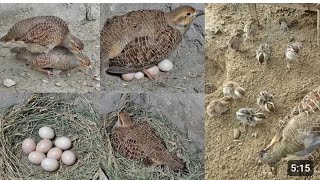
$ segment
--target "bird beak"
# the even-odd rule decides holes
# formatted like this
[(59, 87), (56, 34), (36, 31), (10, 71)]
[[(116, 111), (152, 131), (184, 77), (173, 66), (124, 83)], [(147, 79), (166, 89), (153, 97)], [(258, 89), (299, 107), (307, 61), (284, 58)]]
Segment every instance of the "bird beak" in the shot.
[(92, 65), (87, 66), (91, 69), (92, 69)]
[(205, 12), (201, 10), (196, 10), (195, 18), (196, 17), (197, 17), (205, 14)]

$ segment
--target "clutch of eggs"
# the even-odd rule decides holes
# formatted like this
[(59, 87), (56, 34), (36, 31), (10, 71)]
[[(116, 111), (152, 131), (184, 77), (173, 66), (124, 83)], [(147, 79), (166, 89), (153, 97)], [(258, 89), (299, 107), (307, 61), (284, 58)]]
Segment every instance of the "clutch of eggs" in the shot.
[[(173, 69), (173, 64), (170, 60), (166, 59), (164, 59), (157, 65), (151, 67), (145, 70), (149, 73), (149, 74), (153, 76), (157, 75), (160, 71), (167, 72)], [(134, 73), (122, 74), (122, 79), (126, 81), (130, 81), (134, 79), (138, 79), (138, 80), (143, 78), (144, 77), (144, 73), (140, 72), (138, 72)]]
[(40, 165), (46, 171), (51, 172), (56, 171), (59, 167), (59, 160), (61, 159), (62, 163), (69, 166), (74, 164), (76, 161), (76, 157), (74, 153), (67, 149), (70, 149), (72, 145), (71, 140), (67, 137), (63, 136), (55, 139), (54, 144), (51, 140), (55, 135), (53, 130), (49, 127), (41, 127), (39, 130), (39, 136), (43, 139), (36, 144), (34, 140), (30, 138), (25, 139), (22, 143), (22, 151), (29, 156), (28, 157), (29, 162), (35, 165)]

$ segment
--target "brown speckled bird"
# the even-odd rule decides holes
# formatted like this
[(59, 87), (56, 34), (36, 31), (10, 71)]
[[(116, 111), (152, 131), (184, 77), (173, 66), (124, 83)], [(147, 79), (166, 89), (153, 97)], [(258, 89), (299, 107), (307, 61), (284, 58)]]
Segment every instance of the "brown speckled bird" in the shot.
[(14, 41), (22, 41), (28, 44), (28, 50), (32, 52), (47, 52), (57, 46), (63, 46), (65, 47), (74, 53), (78, 53), (84, 48), (84, 44), (77, 38), (70, 33), (67, 23), (58, 17), (52, 16), (37, 16), (22, 20), (15, 24), (9, 31), (6, 35), (1, 38), (1, 41), (5, 42)]
[(319, 150), (320, 144), (320, 87), (318, 87), (305, 96), (301, 102), (293, 108), (293, 113), (288, 117), (290, 118), (289, 122), (282, 126), (278, 131), (268, 146), (260, 152), (261, 161), (275, 168), (275, 174), (276, 172), (277, 163), (283, 158), (290, 159), (307, 159), (311, 157)]
[[(110, 73), (123, 74), (141, 71), (155, 65), (170, 55), (179, 45), (184, 35), (188, 30), (193, 20), (197, 17), (204, 14), (204, 12), (193, 8), (189, 6), (181, 6), (172, 11), (167, 13), (160, 10), (145, 10), (133, 11), (121, 16), (117, 16), (107, 20), (101, 32), (101, 58), (104, 70)], [(144, 71), (152, 80), (152, 76), (148, 72)]]
[(241, 51), (241, 46), (244, 41), (245, 37), (243, 36), (245, 36), (245, 32), (241, 29), (237, 29), (236, 31), (235, 29), (235, 33), (231, 38), (229, 42), (229, 47), (234, 50), (237, 51)]
[(161, 138), (156, 134), (154, 129), (145, 121), (136, 121), (130, 117), (127, 113), (122, 111), (119, 114), (118, 120), (114, 126), (111, 135), (111, 142), (114, 149), (123, 156), (130, 159), (135, 160), (141, 161), (147, 165), (153, 164), (158, 165), (163, 165), (168, 166), (171, 170), (176, 171), (184, 170), (184, 164), (180, 158), (171, 155), (166, 148), (165, 144)]
[(17, 59), (26, 60), (28, 65), (32, 67), (34, 69), (43, 72), (47, 73), (50, 77), (50, 75), (56, 75), (49, 69), (68, 70), (73, 69), (79, 66), (88, 66), (92, 65), (90, 59), (86, 56), (80, 53), (78, 54), (74, 54), (64, 47), (59, 46), (54, 48), (47, 53), (33, 53), (27, 50), (27, 48), (23, 47), (16, 47), (11, 50), (11, 52), (16, 53), (16, 57)]

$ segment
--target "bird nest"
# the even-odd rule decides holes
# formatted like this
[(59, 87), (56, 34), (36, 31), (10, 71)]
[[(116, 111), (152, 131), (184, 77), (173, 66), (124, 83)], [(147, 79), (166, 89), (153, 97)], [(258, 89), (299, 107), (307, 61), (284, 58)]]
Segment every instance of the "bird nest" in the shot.
[[(5, 113), (0, 122), (0, 179), (98, 179), (99, 162), (101, 157), (105, 155), (101, 150), (100, 146), (102, 142), (101, 136), (97, 132), (99, 131), (96, 125), (98, 118), (92, 107), (91, 102), (82, 96), (78, 95), (38, 94), (34, 94), (24, 103), (11, 107)], [(39, 166), (34, 165), (29, 162), (26, 154), (23, 153), (21, 147), (23, 139), (32, 138), (37, 142), (41, 141), (37, 131), (43, 126), (50, 126), (54, 131), (56, 136), (66, 136), (70, 138), (72, 142), (71, 150), (76, 154), (77, 160), (75, 164), (71, 166), (67, 166), (60, 163), (59, 169), (54, 172), (46, 172)]]
[(185, 162), (188, 172), (175, 172), (166, 167), (154, 166), (147, 166), (139, 162), (128, 159), (122, 156), (113, 150), (110, 139), (111, 131), (117, 119), (117, 112), (109, 113), (104, 119), (101, 131), (106, 149), (107, 155), (105, 159), (102, 162), (101, 167), (110, 179), (144, 180), (147, 179), (190, 179), (195, 180), (204, 178), (204, 165), (199, 156), (200, 151), (192, 141), (188, 139), (186, 134), (181, 132), (175, 128), (167, 118), (159, 111), (158, 112), (146, 111), (135, 106), (128, 107), (124, 111), (128, 112), (135, 120), (142, 121), (148, 121), (151, 126), (156, 130), (158, 135), (164, 140), (167, 148), (171, 154), (176, 154)]

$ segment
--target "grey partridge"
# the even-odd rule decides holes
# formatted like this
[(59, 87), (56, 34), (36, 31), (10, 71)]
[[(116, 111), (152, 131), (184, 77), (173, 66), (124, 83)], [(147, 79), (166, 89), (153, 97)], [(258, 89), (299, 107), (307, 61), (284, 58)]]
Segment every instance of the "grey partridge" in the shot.
[(16, 53), (16, 58), (22, 60), (26, 60), (28, 65), (32, 67), (34, 69), (43, 72), (47, 73), (49, 76), (55, 74), (49, 69), (68, 70), (73, 69), (79, 66), (88, 66), (92, 65), (90, 59), (86, 56), (80, 53), (78, 54), (74, 54), (64, 47), (59, 46), (54, 48), (47, 53), (33, 53), (27, 50), (27, 48), (23, 47), (16, 47), (11, 50), (11, 52)]
[[(179, 45), (184, 35), (188, 30), (193, 20), (197, 17), (204, 14), (204, 11), (196, 10), (190, 6), (181, 6), (170, 12), (164, 12), (160, 10), (143, 10), (133, 11), (121, 16), (116, 16), (106, 21), (101, 33), (101, 58), (103, 67), (108, 73), (123, 74), (141, 71), (157, 64), (162, 60), (168, 57)], [(151, 75), (144, 71), (151, 79)]]
[(56, 46), (63, 46), (65, 47), (74, 53), (78, 53), (84, 48), (84, 44), (80, 40), (70, 33), (68, 26), (66, 22), (60, 18), (55, 16), (38, 16), (24, 19), (16, 23), (9, 31), (6, 35), (1, 38), (1, 41), (5, 42), (12, 41), (22, 41), (28, 44), (28, 50), (32, 52), (47, 52), (52, 49)]
[(320, 145), (320, 105), (320, 87), (318, 87), (305, 96), (301, 102), (293, 109), (294, 112), (289, 116), (290, 118), (289, 122), (285, 125), (284, 125), (279, 129), (269, 145), (265, 149), (261, 150), (260, 155), (261, 161), (275, 168), (277, 163), (283, 158), (292, 159), (307, 159), (311, 157), (316, 150)]
[(171, 170), (176, 171), (185, 170), (184, 164), (181, 159), (175, 156), (172, 156), (166, 148), (165, 144), (161, 138), (156, 134), (155, 130), (151, 127), (147, 121), (137, 121), (130, 117), (127, 113), (122, 111), (119, 114), (118, 120), (114, 126), (111, 135), (111, 142), (114, 149), (123, 156), (129, 159), (141, 161), (145, 164), (149, 165), (151, 164), (168, 166)]

